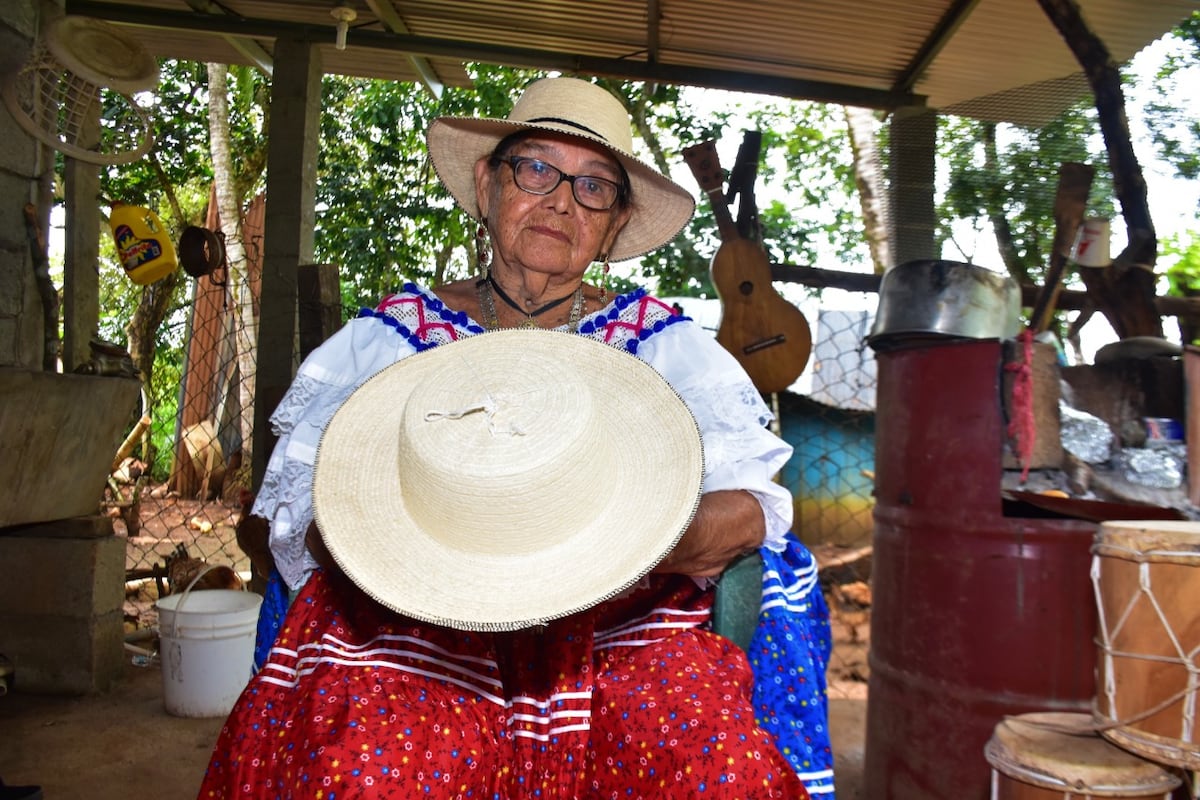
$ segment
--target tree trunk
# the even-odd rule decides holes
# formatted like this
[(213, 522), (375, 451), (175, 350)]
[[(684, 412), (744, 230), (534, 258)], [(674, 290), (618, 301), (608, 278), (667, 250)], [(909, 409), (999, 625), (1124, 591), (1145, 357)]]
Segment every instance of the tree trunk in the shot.
[(209, 82), (209, 131), (215, 190), (221, 227), (225, 240), (228, 287), (233, 296), (233, 330), (238, 368), (239, 424), (242, 447), (241, 464), (252, 464), (251, 446), (253, 430), (257, 340), (257, 325), (242, 232), (242, 203), (237, 194), (230, 142), (228, 87), (228, 65), (209, 63), (207, 67)]
[(864, 226), (864, 234), (867, 241), (876, 274), (883, 274), (892, 264), (888, 220), (890, 216), (880, 166), (881, 160), (878, 148), (874, 113), (867, 109), (845, 106), (844, 113), (851, 143), (854, 174)]
[(163, 278), (143, 287), (138, 305), (125, 327), (128, 350), (135, 365), (140, 371), (143, 384), (147, 389), (151, 386), (155, 353), (155, 334), (170, 309), (171, 304), (181, 280), (181, 271), (176, 269)]
[(1120, 338), (1135, 336), (1164, 336), (1161, 319), (1154, 307), (1157, 242), (1148, 204), (1146, 184), (1131, 141), (1119, 71), (1106, 46), (1086, 25), (1075, 0), (1037, 0), (1081, 65), (1094, 94), (1101, 131), (1105, 140), (1116, 193), (1128, 233), (1128, 245), (1108, 269), (1080, 268), (1079, 272), (1098, 308), (1107, 317)]
[(1030, 281), (1030, 273), (1027, 265), (1018, 254), (1010, 222), (1004, 211), (1005, 205), (1002, 195), (1006, 193), (1007, 188), (999, 167), (999, 161), (995, 123), (984, 123), (982, 132), (985, 160), (984, 164), (986, 174), (990, 176), (987, 204), (989, 218), (997, 243), (998, 250), (1008, 272), (1020, 285)]

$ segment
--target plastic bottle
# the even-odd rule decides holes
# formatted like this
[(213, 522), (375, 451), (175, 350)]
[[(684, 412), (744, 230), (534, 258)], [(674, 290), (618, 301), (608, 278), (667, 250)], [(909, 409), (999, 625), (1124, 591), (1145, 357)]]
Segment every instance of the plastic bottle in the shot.
[(145, 285), (165, 277), (177, 268), (177, 258), (175, 248), (158, 216), (150, 209), (116, 202), (112, 206), (109, 221), (120, 261), (128, 277), (136, 284)]

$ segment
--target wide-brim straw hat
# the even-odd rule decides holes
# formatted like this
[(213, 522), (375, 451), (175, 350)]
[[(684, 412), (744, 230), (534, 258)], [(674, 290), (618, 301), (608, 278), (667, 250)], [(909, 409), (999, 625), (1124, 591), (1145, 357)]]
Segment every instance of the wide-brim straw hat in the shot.
[(492, 154), (501, 140), (520, 130), (541, 130), (572, 135), (604, 145), (622, 165), (629, 177), (632, 215), (618, 235), (608, 255), (613, 262), (631, 259), (652, 251), (673, 240), (692, 216), (696, 204), (690, 193), (632, 154), (631, 118), (620, 100), (600, 86), (571, 77), (544, 78), (528, 86), (506, 119), (447, 117), (436, 118), (427, 132), (428, 149), (440, 179), (463, 209), (475, 219), (482, 219), (475, 192), (475, 162)]
[(371, 377), (340, 406), (320, 438), (313, 487), (316, 523), (335, 562), (364, 592), (383, 605), (409, 617), (463, 630), (514, 630), (538, 625), (588, 608), (631, 587), (669, 553), (692, 520), (698, 505), (703, 475), (701, 438), (696, 422), (678, 394), (652, 367), (622, 350), (585, 337), (549, 330), (507, 329), (472, 336), (409, 356)]

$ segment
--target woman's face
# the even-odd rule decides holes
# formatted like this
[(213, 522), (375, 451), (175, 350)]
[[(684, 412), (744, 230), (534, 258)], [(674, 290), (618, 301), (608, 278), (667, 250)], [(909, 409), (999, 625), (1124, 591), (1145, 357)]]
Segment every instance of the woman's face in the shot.
[[(521, 190), (515, 183), (513, 170), (506, 162), (493, 169), (487, 157), (477, 162), (475, 171), (477, 198), (481, 211), (487, 219), (495, 263), (565, 278), (578, 278), (601, 253), (607, 252), (629, 216), (629, 208), (618, 203), (608, 210), (598, 211), (581, 206), (573, 196), (570, 181), (564, 180), (550, 194), (538, 195)], [(570, 175), (604, 178), (620, 184), (624, 182), (619, 165), (604, 147), (575, 137), (551, 134), (535, 134), (519, 140), (504, 155), (539, 159)]]

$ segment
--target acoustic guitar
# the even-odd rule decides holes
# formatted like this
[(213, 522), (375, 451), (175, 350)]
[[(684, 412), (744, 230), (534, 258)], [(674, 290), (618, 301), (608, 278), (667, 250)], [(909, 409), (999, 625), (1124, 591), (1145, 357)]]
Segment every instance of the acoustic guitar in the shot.
[(763, 393), (785, 391), (802, 373), (811, 354), (812, 336), (808, 322), (799, 308), (778, 294), (772, 285), (770, 265), (767, 255), (759, 242), (741, 235), (733, 219), (723, 192), (724, 175), (713, 140), (684, 149), (683, 155), (703, 191), (710, 199), (722, 242), (711, 264), (711, 277), (723, 307), (716, 338), (741, 364), (758, 390)]

